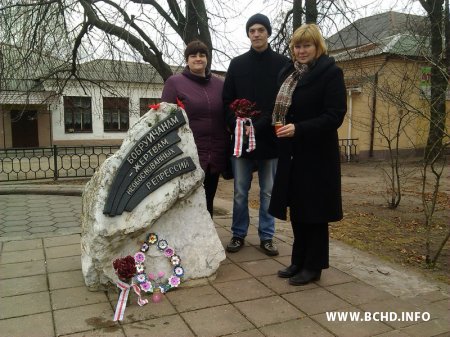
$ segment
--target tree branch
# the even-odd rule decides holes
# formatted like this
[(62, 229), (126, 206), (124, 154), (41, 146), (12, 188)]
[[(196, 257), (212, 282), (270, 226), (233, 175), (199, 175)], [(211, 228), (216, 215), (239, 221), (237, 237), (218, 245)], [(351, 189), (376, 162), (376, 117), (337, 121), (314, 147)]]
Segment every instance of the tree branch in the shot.
[(160, 74), (164, 80), (173, 74), (171, 68), (162, 59), (161, 53), (156, 54), (155, 52), (146, 47), (143, 41), (125, 29), (104, 21), (100, 20), (91, 6), (91, 2), (88, 0), (80, 0), (80, 2), (83, 7), (88, 18), (88, 22), (92, 25), (108, 34), (113, 35), (124, 41), (137, 50), (142, 56), (143, 60), (151, 64)]
[(153, 6), (157, 11), (165, 20), (175, 31), (181, 37), (186, 25), (186, 19), (181, 12), (176, 1), (168, 0), (169, 7), (175, 17), (177, 21), (176, 23), (172, 18), (156, 1), (152, 0), (130, 0), (134, 3), (141, 4), (147, 4)]

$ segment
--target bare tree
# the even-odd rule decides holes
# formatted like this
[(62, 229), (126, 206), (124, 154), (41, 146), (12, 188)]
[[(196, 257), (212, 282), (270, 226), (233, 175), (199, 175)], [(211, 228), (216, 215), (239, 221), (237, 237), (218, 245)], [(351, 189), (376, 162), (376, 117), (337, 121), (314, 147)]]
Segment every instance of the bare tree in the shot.
[[(429, 132), (423, 160), (422, 193), (422, 201), (424, 208), (426, 235), (426, 263), (432, 266), (434, 266), (444, 247), (450, 236), (450, 224), (446, 235), (438, 246), (434, 254), (432, 253), (431, 242), (431, 233), (433, 222), (433, 216), (435, 212), (440, 188), (440, 182), (443, 171), (447, 161), (443, 155), (449, 143), (449, 136), (445, 128), (445, 122), (447, 118), (446, 101), (446, 96), (450, 75), (450, 25), (449, 4), (449, 0), (418, 0), (427, 13), (430, 24), (431, 54), (430, 60), (431, 70), (430, 97), (430, 117)], [(431, 192), (428, 192), (429, 177), (430, 173), (432, 177)]]
[[(211, 22), (211, 15), (222, 21), (224, 16), (207, 10), (204, 0), (188, 0), (184, 1), (128, 0), (117, 1), (109, 0), (34, 0), (4, 0), (0, 6), (0, 32), (1, 42), (14, 46), (17, 51), (42, 55), (46, 50), (65, 62), (64, 70), (69, 77), (75, 79), (79, 76), (77, 72), (80, 62), (100, 58), (134, 60), (143, 61), (152, 65), (165, 81), (172, 73), (173, 54), (180, 55), (179, 51), (183, 49), (179, 44), (186, 43), (198, 38), (207, 45), (213, 55), (213, 46), (211, 34), (215, 29)], [(222, 11), (232, 12), (233, 8), (223, 6)], [(58, 29), (54, 29), (54, 22), (58, 22)], [(28, 55), (21, 55), (21, 59), (26, 60)], [(211, 63), (213, 58), (207, 60)], [(54, 77), (54, 73), (48, 75)]]
[[(292, 0), (292, 7), (287, 7), (288, 9), (280, 12), (275, 19), (275, 26), (279, 27), (271, 43), (274, 50), (285, 55), (289, 55), (288, 47), (291, 36), (294, 31), (304, 23), (315, 23), (319, 25), (324, 35), (334, 30), (343, 23), (350, 24), (353, 15), (355, 11), (349, 7), (346, 0), (329, 1), (321, 0)], [(345, 15), (342, 13), (348, 13)]]
[(446, 109), (446, 95), (450, 74), (450, 60), (448, 56), (450, 55), (450, 27), (449, 4), (448, 0), (419, 0), (422, 6), (428, 14), (430, 25), (431, 53), (430, 61), (431, 67), (430, 119), (429, 132), (425, 154), (425, 161), (433, 162), (437, 153), (442, 154), (443, 141), (445, 134), (445, 123), (447, 114)]

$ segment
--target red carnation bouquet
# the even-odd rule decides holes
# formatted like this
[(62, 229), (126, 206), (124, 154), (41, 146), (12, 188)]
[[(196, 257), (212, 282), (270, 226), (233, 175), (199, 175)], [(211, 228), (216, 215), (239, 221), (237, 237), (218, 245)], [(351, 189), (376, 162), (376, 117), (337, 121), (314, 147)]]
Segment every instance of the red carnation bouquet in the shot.
[(132, 278), (136, 273), (136, 268), (135, 261), (134, 257), (130, 256), (122, 257), (124, 258), (119, 258), (113, 261), (113, 266), (116, 272), (116, 273), (121, 280), (126, 280)]
[(246, 99), (236, 99), (230, 104), (230, 108), (235, 112), (236, 117), (246, 118), (250, 118), (256, 116), (261, 112), (257, 110), (255, 110), (256, 104)]
[(235, 137), (235, 142), (233, 152), (233, 156), (240, 157), (242, 154), (243, 147), (247, 147), (246, 152), (250, 152), (256, 149), (256, 142), (252, 120), (252, 118), (258, 115), (261, 111), (255, 110), (256, 104), (246, 99), (236, 99), (230, 104), (230, 108), (234, 111), (236, 118), (236, 125), (234, 133)]

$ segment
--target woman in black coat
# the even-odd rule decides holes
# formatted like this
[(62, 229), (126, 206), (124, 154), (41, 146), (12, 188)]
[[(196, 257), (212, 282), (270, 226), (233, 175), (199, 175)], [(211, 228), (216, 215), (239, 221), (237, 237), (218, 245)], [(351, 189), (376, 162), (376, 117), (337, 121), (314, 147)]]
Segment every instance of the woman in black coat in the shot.
[(281, 85), (277, 98), (273, 115), (273, 124), (280, 122), (285, 125), (277, 130), (279, 153), (279, 160), (269, 208), (269, 213), (278, 218), (286, 220), (286, 211), (289, 206), (294, 239), (290, 266), (278, 272), (279, 277), (288, 278), (291, 285), (302, 285), (320, 279), (322, 269), (329, 268), (329, 244), (328, 223), (342, 219), (340, 159), (337, 129), (342, 124), (346, 111), (346, 92), (342, 70), (336, 66), (334, 59), (328, 56), (324, 40), (317, 26), (313, 24), (307, 24), (300, 27), (294, 32), (290, 44), (292, 62), (280, 72)]

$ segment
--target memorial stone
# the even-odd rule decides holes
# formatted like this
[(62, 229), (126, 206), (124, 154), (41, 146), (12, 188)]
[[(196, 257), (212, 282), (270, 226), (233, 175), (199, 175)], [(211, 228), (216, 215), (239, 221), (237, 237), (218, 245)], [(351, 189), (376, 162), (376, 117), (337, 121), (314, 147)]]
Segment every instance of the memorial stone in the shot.
[[(183, 281), (203, 280), (214, 275), (221, 261), (225, 259), (224, 251), (215, 229), (214, 224), (206, 208), (205, 193), (202, 185), (204, 174), (199, 163), (196, 146), (185, 112), (174, 104), (162, 103), (158, 109), (149, 111), (129, 130), (119, 150), (104, 162), (85, 187), (83, 195), (82, 228), (81, 248), (82, 252), (82, 269), (86, 285), (92, 290), (104, 289), (118, 280), (111, 263), (114, 259), (137, 253), (149, 233), (156, 233), (161, 238), (165, 239), (181, 258), (184, 270)], [(171, 274), (173, 268), (158, 249), (149, 249), (145, 263), (147, 272)]]

